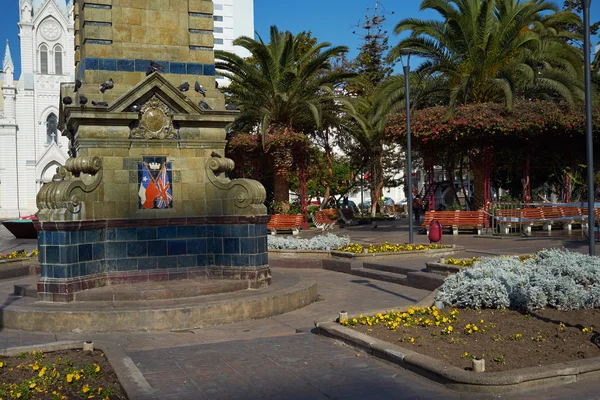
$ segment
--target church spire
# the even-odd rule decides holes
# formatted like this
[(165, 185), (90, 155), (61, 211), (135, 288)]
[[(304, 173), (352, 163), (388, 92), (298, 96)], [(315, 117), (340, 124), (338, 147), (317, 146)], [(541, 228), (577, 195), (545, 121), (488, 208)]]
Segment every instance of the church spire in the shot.
[(3, 68), (5, 72), (8, 68), (9, 68), (14, 71), (14, 66), (8, 40), (6, 40), (6, 46), (5, 53), (3, 61)]

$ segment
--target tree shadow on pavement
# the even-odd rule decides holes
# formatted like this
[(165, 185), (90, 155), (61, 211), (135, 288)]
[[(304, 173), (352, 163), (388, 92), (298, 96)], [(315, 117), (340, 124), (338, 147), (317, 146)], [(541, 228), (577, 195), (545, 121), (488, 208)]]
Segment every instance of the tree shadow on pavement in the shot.
[(371, 283), (371, 281), (369, 280), (353, 280), (350, 282), (360, 284), (366, 287), (374, 288), (374, 289), (397, 296), (415, 303), (417, 302), (417, 300), (407, 296), (401, 294), (397, 292), (391, 291), (383, 288), (375, 284)]

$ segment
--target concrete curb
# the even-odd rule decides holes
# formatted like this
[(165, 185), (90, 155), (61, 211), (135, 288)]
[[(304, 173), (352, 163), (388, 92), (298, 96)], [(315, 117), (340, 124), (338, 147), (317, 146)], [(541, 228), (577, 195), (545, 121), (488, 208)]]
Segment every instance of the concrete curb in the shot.
[(304, 307), (317, 299), (317, 284), (314, 280), (302, 279), (293, 285), (271, 292), (263, 293), (259, 290), (254, 294), (238, 299), (208, 301), (193, 305), (189, 305), (149, 308), (114, 308), (110, 305), (94, 309), (81, 309), (77, 305), (70, 309), (67, 305), (61, 305), (59, 310), (54, 303), (51, 309), (45, 310), (36, 303), (26, 307), (14, 305), (10, 305), (2, 310), (3, 328), (34, 332), (67, 333), (137, 332), (158, 331), (187, 330), (254, 319), (268, 318)]
[[(340, 341), (350, 346), (364, 351), (369, 354), (392, 363), (456, 390), (463, 390), (473, 392), (496, 393), (540, 387), (549, 387), (591, 379), (598, 379), (600, 375), (600, 357), (583, 360), (579, 360), (539, 367), (533, 367), (494, 373), (484, 373), (476, 374), (441, 362), (441, 361), (405, 348), (377, 339), (343, 326), (335, 322), (316, 322), (315, 324), (320, 334)], [(429, 306), (437, 293), (434, 292), (415, 306)], [(372, 315), (376, 313), (361, 313), (365, 315)], [(355, 318), (354, 314), (348, 318)]]
[(454, 246), (443, 249), (423, 250), (388, 253), (379, 253), (359, 254), (337, 251), (331, 251), (331, 256), (334, 257), (350, 259), (379, 258), (407, 258), (422, 257), (423, 255), (430, 256), (439, 256), (452, 255), (466, 250), (466, 248), (462, 246)]
[[(154, 391), (130, 357), (125, 352), (120, 346), (107, 342), (94, 342), (94, 348), (103, 351), (107, 359), (114, 371), (129, 400), (141, 400), (156, 399)], [(9, 357), (18, 355), (25, 352), (39, 351), (48, 352), (63, 350), (74, 350), (83, 348), (83, 343), (79, 341), (61, 341), (52, 343), (27, 346), (16, 347), (5, 349), (0, 349), (0, 356), (5, 356)]]

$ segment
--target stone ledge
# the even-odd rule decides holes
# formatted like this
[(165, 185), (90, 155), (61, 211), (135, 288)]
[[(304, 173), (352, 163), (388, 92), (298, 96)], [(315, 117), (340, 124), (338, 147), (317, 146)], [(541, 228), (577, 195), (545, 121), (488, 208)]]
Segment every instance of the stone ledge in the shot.
[[(495, 393), (526, 389), (537, 387), (550, 387), (590, 379), (597, 379), (600, 375), (600, 357), (584, 360), (578, 360), (538, 367), (533, 367), (493, 373), (474, 373), (446, 364), (441, 361), (405, 348), (377, 339), (343, 326), (336, 322), (316, 322), (315, 324), (320, 334), (340, 341), (350, 346), (364, 351), (371, 355), (380, 358), (442, 384), (451, 389), (475, 392)], [(435, 292), (416, 306), (429, 306)], [(376, 314), (376, 312), (362, 314)]]
[[(122, 387), (126, 393), (129, 400), (145, 400), (157, 398), (154, 391), (130, 357), (125, 352), (120, 346), (106, 342), (94, 342), (94, 348), (103, 351), (107, 360), (113, 369)], [(61, 341), (45, 344), (16, 347), (5, 349), (0, 349), (0, 356), (13, 357), (25, 352), (29, 353), (33, 351), (42, 351), (46, 353), (55, 351), (66, 350), (74, 350), (83, 348), (83, 343), (79, 341)]]
[(465, 251), (467, 249), (462, 246), (454, 246), (443, 249), (423, 250), (388, 253), (377, 253), (359, 254), (337, 251), (330, 251), (332, 257), (357, 259), (370, 258), (381, 258), (404, 257), (408, 258), (415, 257), (421, 257), (425, 255), (430, 256), (440, 256), (451, 255), (456, 253)]

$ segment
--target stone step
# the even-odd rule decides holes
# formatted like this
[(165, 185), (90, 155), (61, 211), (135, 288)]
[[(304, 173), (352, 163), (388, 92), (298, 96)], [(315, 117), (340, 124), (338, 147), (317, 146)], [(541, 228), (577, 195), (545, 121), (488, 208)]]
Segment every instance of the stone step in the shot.
[(407, 285), (408, 281), (407, 275), (399, 274), (391, 272), (380, 271), (371, 269), (361, 268), (353, 268), (350, 274), (362, 277), (402, 285)]
[(367, 269), (393, 273), (398, 274), (406, 275), (412, 272), (417, 272), (420, 271), (416, 268), (404, 267), (397, 265), (388, 264), (374, 263), (364, 263), (363, 268)]
[(434, 290), (441, 286), (445, 279), (445, 277), (437, 274), (426, 272), (418, 271), (420, 272), (412, 272), (407, 275), (408, 279), (407, 285), (415, 288), (434, 291)]

